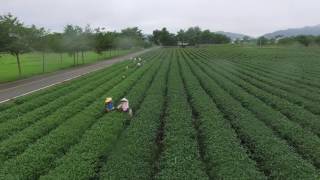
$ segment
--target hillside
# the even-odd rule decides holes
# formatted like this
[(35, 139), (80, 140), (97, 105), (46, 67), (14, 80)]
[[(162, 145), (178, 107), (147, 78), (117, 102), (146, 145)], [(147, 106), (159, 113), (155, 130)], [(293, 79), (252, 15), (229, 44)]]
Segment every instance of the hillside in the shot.
[(217, 31), (216, 33), (225, 35), (232, 39), (232, 40), (241, 39), (245, 36), (249, 36), (248, 35), (237, 33), (227, 32), (221, 31)]
[(301, 35), (320, 35), (320, 25), (315, 25), (317, 26), (308, 26), (300, 28), (294, 28), (283, 30), (281, 30), (266, 34), (264, 36), (268, 38), (273, 38), (277, 36), (282, 36), (287, 37)]

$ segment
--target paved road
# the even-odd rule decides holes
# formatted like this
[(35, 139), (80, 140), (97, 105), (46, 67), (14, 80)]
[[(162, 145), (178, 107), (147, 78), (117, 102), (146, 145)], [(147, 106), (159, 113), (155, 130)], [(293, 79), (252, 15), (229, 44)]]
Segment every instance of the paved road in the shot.
[(153, 48), (147, 49), (137, 52), (126, 55), (113, 58), (108, 60), (96, 62), (96, 63), (79, 67), (57, 71), (53, 73), (35, 76), (30, 78), (25, 79), (7, 83), (0, 84), (0, 103), (2, 103), (18, 97), (23, 96), (42, 89), (73, 79), (98, 70), (110, 66), (115, 63), (129, 59), (131, 57), (138, 56), (144, 53), (153, 49)]

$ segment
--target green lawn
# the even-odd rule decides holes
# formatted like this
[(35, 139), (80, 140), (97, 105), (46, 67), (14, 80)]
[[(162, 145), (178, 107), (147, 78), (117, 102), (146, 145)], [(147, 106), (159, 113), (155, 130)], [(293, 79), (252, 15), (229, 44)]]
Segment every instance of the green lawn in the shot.
[[(20, 60), (21, 58), (21, 64), (22, 74), (19, 78), (16, 57), (9, 54), (0, 54), (0, 83), (3, 82), (13, 81), (19, 79), (29, 77), (33, 75), (44, 73), (43, 72), (42, 53), (32, 52), (33, 53), (28, 53), (21, 55)], [(52, 72), (57, 70), (74, 66), (73, 57), (66, 53), (62, 54), (62, 62), (61, 59), (60, 54), (54, 53), (47, 53), (45, 56), (45, 73)], [(107, 51), (102, 54), (98, 54), (92, 51), (85, 53), (84, 58), (84, 64), (92, 63), (99, 60), (109, 59), (116, 56), (127, 54), (135, 50), (112, 50), (111, 52)], [(78, 66), (83, 64), (81, 57), (81, 53), (79, 53), (78, 62)]]

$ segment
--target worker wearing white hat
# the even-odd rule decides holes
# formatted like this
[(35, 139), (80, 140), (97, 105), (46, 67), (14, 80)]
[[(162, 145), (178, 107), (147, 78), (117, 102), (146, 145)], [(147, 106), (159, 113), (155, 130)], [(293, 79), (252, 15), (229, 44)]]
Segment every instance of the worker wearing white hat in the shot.
[(120, 103), (117, 107), (118, 110), (124, 112), (128, 112), (130, 116), (132, 115), (132, 111), (129, 107), (129, 103), (128, 99), (124, 98), (123, 97), (120, 101)]

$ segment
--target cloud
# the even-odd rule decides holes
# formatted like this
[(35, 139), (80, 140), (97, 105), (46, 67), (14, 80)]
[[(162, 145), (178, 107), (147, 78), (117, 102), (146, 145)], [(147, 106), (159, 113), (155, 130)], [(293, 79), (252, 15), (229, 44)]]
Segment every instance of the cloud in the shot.
[(94, 27), (105, 27), (110, 30), (119, 30), (126, 27), (138, 26), (147, 33), (151, 33), (153, 29), (159, 28), (166, 26), (169, 30), (174, 31), (184, 28), (197, 25), (204, 29), (209, 29), (214, 31), (220, 30), (243, 33), (256, 36), (272, 31), (285, 28), (296, 27), (319, 24), (320, 11), (317, 9), (320, 4), (319, 0), (240, 0), (140, 0), (30, 0), (26, 1), (20, 0), (1, 0), (0, 13), (5, 13), (10, 12), (18, 17), (27, 24), (34, 24), (48, 28), (54, 31), (61, 31), (66, 24), (75, 24), (83, 26), (90, 24)]

